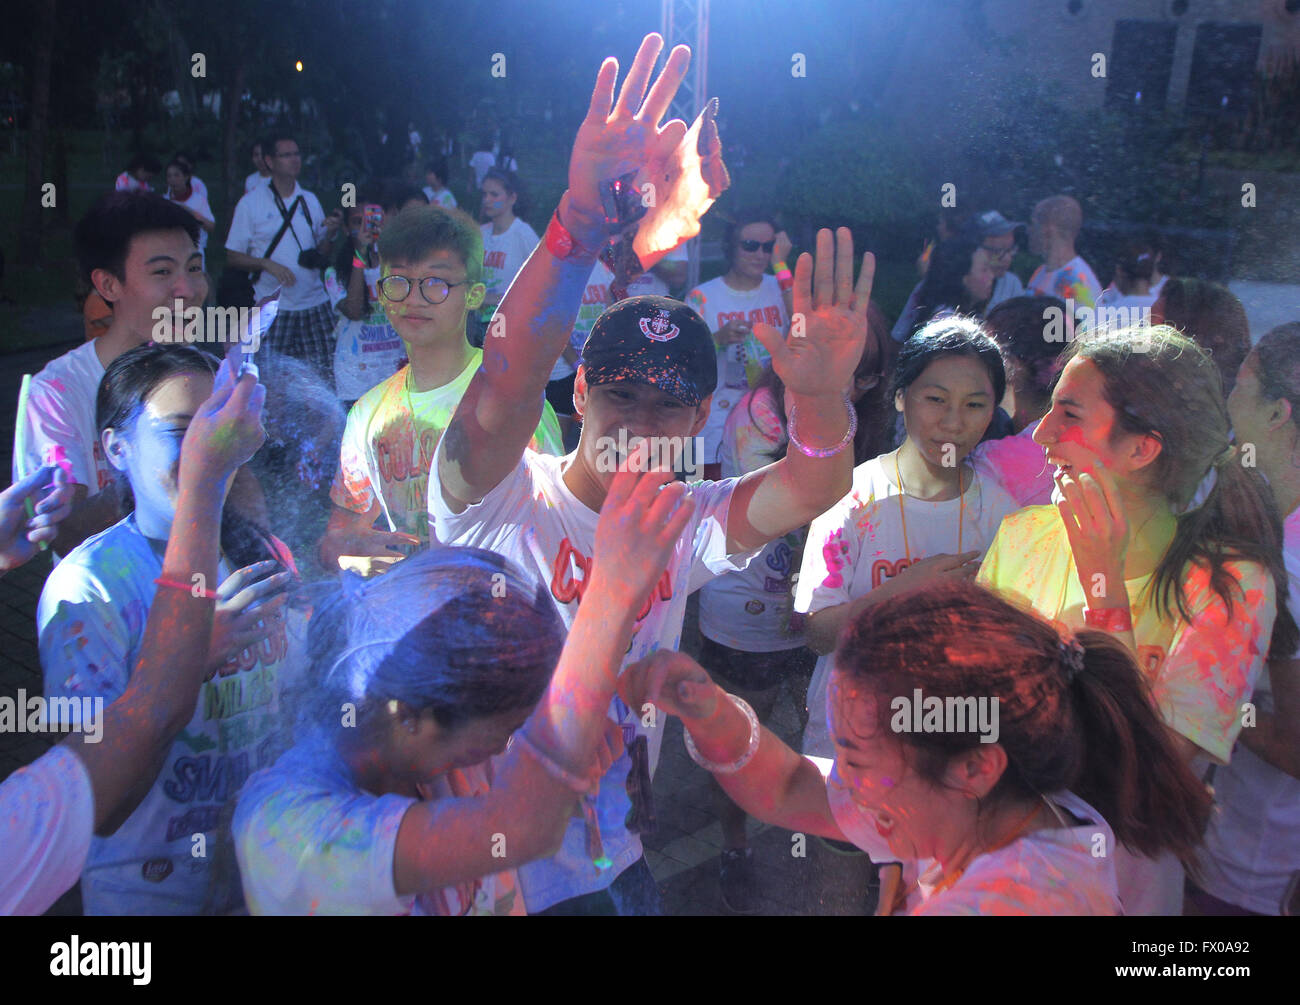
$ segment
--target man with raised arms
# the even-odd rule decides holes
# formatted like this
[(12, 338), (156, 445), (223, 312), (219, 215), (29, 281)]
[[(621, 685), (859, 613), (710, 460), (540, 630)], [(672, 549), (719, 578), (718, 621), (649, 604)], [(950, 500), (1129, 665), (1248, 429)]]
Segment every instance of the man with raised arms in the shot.
[[(664, 41), (654, 34), (644, 39), (616, 101), (618, 63), (606, 58), (572, 151), (568, 186), (543, 240), (514, 281), (498, 311), (503, 336), (486, 338), (483, 359), (437, 449), (429, 486), (431, 530), (443, 543), (493, 548), (546, 583), (564, 623), (571, 625), (584, 588), (597, 517), (613, 476), (599, 459), (609, 439), (694, 436), (704, 427), (717, 377), (708, 325), (684, 304), (658, 297), (635, 297), (610, 307), (594, 326), (576, 377), (573, 402), (584, 423), (577, 451), (561, 458), (525, 450), (540, 417), (546, 380), (572, 329), (597, 250), (618, 235), (604, 214), (600, 185), (635, 170), (634, 191), (657, 185), (656, 204), (641, 220), (632, 245), (645, 267), (699, 232), (699, 218), (727, 184), (710, 106), (689, 131), (680, 119), (658, 126), (689, 63), (689, 48), (675, 47), (657, 80), (649, 82)], [(807, 523), (850, 490), (854, 425), (847, 385), (863, 349), (874, 260), (867, 254), (855, 291), (850, 233), (818, 233), (816, 263), (805, 253), (797, 263), (794, 308), (802, 336), (786, 339), (772, 327), (754, 327), (787, 389), (793, 445), (786, 458), (742, 478), (690, 484), (695, 510), (666, 573), (643, 607), (624, 667), (660, 648), (678, 647), (687, 595), (715, 575), (739, 569), (767, 542)], [(658, 892), (626, 819), (634, 804), (625, 787), (628, 777), (645, 792), (662, 736), (653, 708), (629, 709), (616, 698), (610, 714), (622, 723), (634, 754), (615, 761), (595, 796), (602, 845), (591, 842), (581, 821), (572, 821), (560, 853), (519, 870), (528, 912), (656, 914)], [(641, 804), (632, 825), (648, 822)]]

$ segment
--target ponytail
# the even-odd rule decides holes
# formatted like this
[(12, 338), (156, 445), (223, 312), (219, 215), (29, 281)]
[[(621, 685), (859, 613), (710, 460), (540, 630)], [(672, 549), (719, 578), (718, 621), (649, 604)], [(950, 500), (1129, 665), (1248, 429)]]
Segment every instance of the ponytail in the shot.
[[(1147, 857), (1168, 850), (1189, 861), (1201, 839), (1211, 808), (1211, 795), (1179, 753), (1132, 655), (1117, 640), (1090, 630), (1064, 642), (1054, 626), (981, 587), (960, 582), (939, 582), (919, 590), (906, 590), (868, 608), (846, 626), (835, 657), (836, 667), (874, 693), (880, 730), (890, 731), (891, 697), (919, 690), (944, 701), (984, 695), (998, 702), (1000, 729), (997, 741), (1007, 755), (1007, 768), (987, 797), (990, 805), (1071, 790), (1096, 807), (1123, 844)], [(943, 786), (949, 762), (983, 742), (972, 733), (938, 731), (901, 734), (907, 763), (932, 786)]]
[(1072, 790), (1100, 811), (1118, 839), (1129, 848), (1151, 858), (1168, 849), (1189, 865), (1200, 842), (1213, 805), (1210, 792), (1179, 754), (1167, 727), (1161, 719), (1147, 682), (1122, 644), (1103, 633), (1088, 631), (1076, 635), (1084, 650), (1083, 665), (1068, 686), (1077, 726), (1086, 739), (1082, 768)]
[(1248, 469), (1227, 449), (1206, 477), (1214, 480), (1202, 505), (1179, 515), (1173, 540), (1156, 569), (1152, 584), (1160, 613), (1168, 614), (1171, 595), (1182, 619), (1191, 622), (1182, 581), (1189, 562), (1209, 569), (1211, 588), (1223, 599), (1230, 620), (1235, 600), (1245, 603), (1239, 583), (1224, 564), (1229, 561), (1254, 562), (1266, 568), (1275, 584), (1276, 612), (1269, 649), (1269, 658), (1290, 658), (1300, 643), (1300, 632), (1288, 606), (1289, 580), (1282, 554), (1283, 524), (1271, 492), (1256, 471)]

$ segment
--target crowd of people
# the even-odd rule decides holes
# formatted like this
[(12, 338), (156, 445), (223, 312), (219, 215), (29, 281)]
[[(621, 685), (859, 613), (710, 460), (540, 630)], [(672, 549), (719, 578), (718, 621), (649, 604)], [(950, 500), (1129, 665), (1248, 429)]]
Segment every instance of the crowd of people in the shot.
[[(872, 299), (874, 256), (855, 257), (849, 230), (823, 230), (791, 266), (792, 241), (766, 212), (738, 211), (727, 221), (724, 274), (687, 291), (684, 246), (728, 181), (708, 110), (696, 134), (663, 119), (690, 58), (681, 46), (652, 74), (663, 40), (647, 36), (616, 95), (618, 63), (605, 60), (570, 156), (567, 189), (539, 239), (510, 152), (475, 154), (482, 222), (457, 209), (442, 158), (429, 162), (425, 187), (381, 185), (330, 212), (298, 183), (301, 155), (291, 135), (266, 136), (227, 231), (223, 281), (208, 278), (203, 248), (216, 223), (188, 158), (166, 165), (166, 197), (143, 191), (158, 163), (137, 160), (75, 229), (82, 276), (107, 307), (100, 332), (25, 383), (17, 421), (14, 484), (0, 496), (0, 570), (55, 552), (36, 615), (46, 703), (103, 699), (102, 741), (80, 730), (0, 785), (0, 911), (41, 913), (79, 879), (86, 914), (661, 914), (663, 904), (641, 840), (656, 827), (654, 776), (669, 716), (681, 719), (689, 755), (710, 774), (724, 846), (717, 868), (724, 904), (736, 914), (757, 911), (764, 877), (747, 840), (746, 816), (809, 836), (809, 911), (854, 914), (1294, 914), (1300, 869), (1300, 636), (1292, 593), (1300, 563), (1300, 322), (1251, 340), (1240, 303), (1219, 285), (1171, 275), (1157, 235), (1124, 243), (1105, 289), (1076, 249), (1083, 213), (1066, 194), (1039, 200), (1025, 226), (994, 210), (944, 214), (896, 323)], [(273, 314), (256, 353), (234, 340), (220, 359), (185, 337), (183, 311), (215, 298)], [(632, 170), (671, 181), (639, 218), (611, 211), (610, 182)], [(770, 728), (782, 693), (793, 697), (804, 727), (796, 750)], [(698, 591), (699, 652), (682, 652), (688, 598)], [(1010, 268), (1024, 232), (1039, 265), (1025, 282)]]

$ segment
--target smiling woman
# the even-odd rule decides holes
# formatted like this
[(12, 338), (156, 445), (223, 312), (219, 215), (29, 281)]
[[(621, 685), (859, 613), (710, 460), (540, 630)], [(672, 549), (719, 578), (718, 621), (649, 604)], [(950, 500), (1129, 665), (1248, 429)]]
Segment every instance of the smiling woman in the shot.
[[(109, 828), (93, 841), (81, 881), (86, 913), (220, 914), (241, 908), (239, 883), (216, 865), (226, 844), (221, 812), (249, 772), (284, 746), (277, 715), (292, 662), (282, 605), (295, 568), (287, 547), (238, 516), (228, 504), (222, 511), (220, 584), (183, 582), (184, 589), (210, 590), (218, 602), (205, 666), (208, 674), (180, 737), (161, 753), (160, 770), (135, 810), (114, 830)], [(163, 564), (164, 548), (176, 516), (181, 445), (193, 417), (212, 392), (216, 359), (185, 345), (145, 345), (122, 354), (109, 365), (98, 390), (97, 423), (108, 462), (125, 484), (127, 517), (72, 550), (50, 575), (41, 596), (37, 617), (46, 695), (98, 696), (109, 705), (125, 693), (134, 677)], [(190, 857), (189, 849), (201, 847), (206, 853)]]
[[(901, 862), (904, 881), (892, 913), (967, 915), (1115, 914), (1119, 910), (1113, 852), (1115, 838), (1150, 851), (1171, 848), (1184, 855), (1195, 845), (1210, 808), (1209, 794), (1181, 760), (1146, 697), (1140, 674), (1124, 648), (1097, 632), (1062, 635), (1048, 623), (969, 583), (948, 582), (903, 592), (862, 611), (844, 633), (825, 710), (833, 737), (832, 764), (797, 755), (768, 730), (759, 730), (695, 662), (678, 653), (661, 652), (627, 671), (619, 689), (630, 705), (648, 701), (682, 718), (697, 758), (747, 812), (778, 826), (855, 844), (878, 863)], [(920, 690), (948, 706), (973, 702), (1001, 710), (996, 739), (967, 729), (902, 729), (894, 710), (899, 698)]]
[[(1070, 345), (1050, 408), (1033, 435), (1057, 469), (1054, 506), (1028, 507), (1004, 522), (979, 574), (981, 581), (1061, 625), (1105, 629), (1129, 647), (1152, 686), (1152, 696), (1186, 761), (1201, 770), (1212, 760), (1226, 764), (1242, 724), (1239, 708), (1250, 696), (1268, 651), (1287, 657), (1295, 648), (1297, 627), (1284, 606), (1288, 587), (1281, 555), (1281, 522), (1259, 474), (1238, 461), (1229, 443), (1229, 425), (1217, 370), (1201, 348), (1169, 327), (1092, 333)], [(1161, 862), (1121, 856), (1120, 879), (1126, 914), (1180, 912), (1183, 874), (1170, 856)]]
[(993, 479), (981, 476), (966, 460), (985, 433), (1006, 384), (999, 349), (972, 318), (947, 317), (930, 323), (905, 343), (900, 352), (891, 389), (896, 410), (902, 414), (907, 437), (898, 449), (871, 459), (855, 468), (852, 492), (812, 523), (795, 594), (795, 610), (808, 613), (808, 641), (821, 655), (807, 700), (812, 711), (804, 741), (804, 752), (819, 756), (832, 755), (824, 718), (814, 712), (824, 707), (833, 651), (842, 628), (867, 606), (914, 582), (973, 577), (978, 558), (992, 540), (1003, 517), (1017, 509), (1015, 502)]

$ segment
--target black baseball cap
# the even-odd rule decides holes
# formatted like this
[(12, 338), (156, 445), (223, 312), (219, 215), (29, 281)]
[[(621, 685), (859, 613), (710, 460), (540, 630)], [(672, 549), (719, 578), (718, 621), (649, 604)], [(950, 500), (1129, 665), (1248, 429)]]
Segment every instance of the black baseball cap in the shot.
[(680, 301), (660, 296), (637, 296), (620, 301), (604, 311), (596, 321), (582, 350), (581, 359), (589, 385), (627, 382), (650, 385), (670, 394), (689, 406), (697, 406), (715, 390), (717, 382), (717, 359), (715, 343), (707, 323), (693, 310)]
[(972, 216), (965, 226), (967, 230), (977, 241), (990, 237), (1002, 236), (1024, 226), (1023, 222), (1009, 221), (998, 210), (989, 210)]

